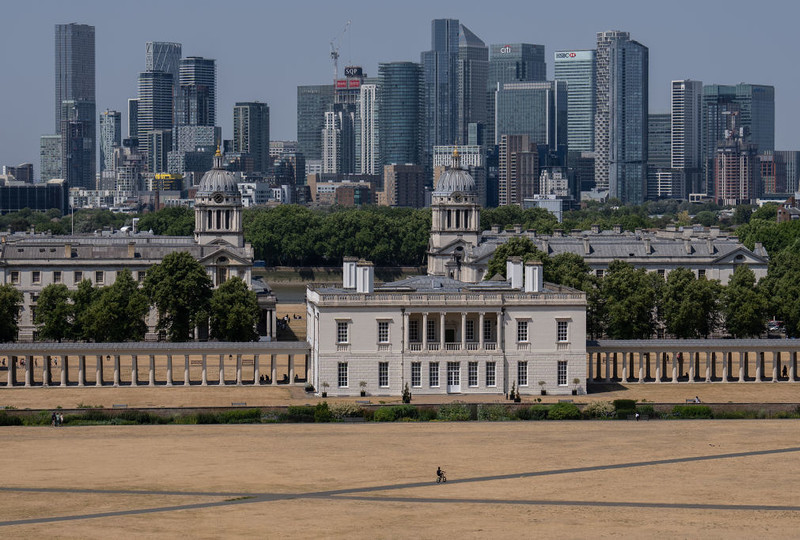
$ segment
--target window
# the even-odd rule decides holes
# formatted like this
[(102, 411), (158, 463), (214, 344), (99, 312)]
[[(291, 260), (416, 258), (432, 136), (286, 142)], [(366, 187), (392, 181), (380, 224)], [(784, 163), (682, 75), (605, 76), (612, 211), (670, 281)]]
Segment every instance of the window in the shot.
[(528, 386), (528, 361), (519, 361), (518, 364), (518, 386)]
[(492, 361), (486, 363), (486, 386), (496, 386), (496, 362)]
[(475, 337), (474, 327), (475, 325), (473, 320), (467, 320), (465, 327), (465, 335), (467, 341), (474, 341)]
[(32, 274), (32, 282), (33, 284), (37, 284), (41, 283), (41, 272), (39, 271), (33, 271)]
[(338, 387), (344, 388), (348, 387), (348, 362), (338, 362)]
[(492, 333), (492, 327), (491, 320), (485, 317), (483, 327), (484, 341), (491, 341)]
[(657, 272), (659, 277), (663, 279), (666, 279), (666, 273), (665, 269), (658, 269)]
[(557, 342), (568, 342), (568, 321), (557, 321)]
[(378, 343), (389, 343), (389, 321), (378, 321)]
[(601, 278), (605, 277), (604, 276), (604, 270), (600, 269), (598, 269), (594, 272), (596, 273), (596, 277)]
[(76, 285), (80, 283), (83, 279), (83, 276), (82, 271), (75, 271), (74, 274), (74, 282)]
[(413, 342), (419, 342), (419, 324), (417, 320), (409, 320), (409, 340)]
[(378, 369), (378, 379), (379, 387), (389, 387), (389, 381), (388, 362), (379, 362)]
[(411, 387), (421, 387), (421, 362), (412, 362), (411, 367)]
[(139, 283), (143, 283), (146, 275), (146, 271), (138, 271), (137, 274), (137, 280)]
[(104, 272), (102, 271), (96, 271), (95, 274), (95, 283), (98, 284), (103, 284), (104, 282)]
[(478, 362), (472, 361), (468, 363), (468, 385), (471, 387), (478, 387)]
[(56, 283), (62, 283), (62, 272), (60, 271), (54, 271), (53, 274), (53, 282)]
[(558, 361), (557, 370), (557, 382), (559, 386), (567, 386), (567, 361)]
[(429, 382), (431, 387), (439, 387), (439, 362), (431, 362), (429, 365)]
[(10, 275), (10, 279), (12, 284), (19, 284), (20, 280), (19, 273), (18, 271), (12, 271)]
[(436, 341), (436, 331), (435, 320), (428, 319), (427, 324), (427, 341)]
[(706, 273), (706, 270), (704, 269), (699, 269), (698, 272), (698, 278), (702, 278), (705, 277)]
[(528, 342), (528, 321), (517, 321), (517, 342)]
[(348, 321), (337, 321), (337, 343), (348, 343)]

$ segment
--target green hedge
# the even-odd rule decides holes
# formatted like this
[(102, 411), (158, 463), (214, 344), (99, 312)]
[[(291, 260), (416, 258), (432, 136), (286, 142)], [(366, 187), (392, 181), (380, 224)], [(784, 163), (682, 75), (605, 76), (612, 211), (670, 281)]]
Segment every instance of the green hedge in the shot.
[(400, 405), (396, 406), (391, 406), (379, 407), (375, 412), (373, 419), (377, 422), (392, 422), (403, 419), (417, 419), (419, 415), (417, 408), (411, 405)]
[(457, 401), (452, 403), (441, 405), (439, 408), (437, 416), (439, 420), (448, 421), (467, 421), (471, 419), (471, 411), (468, 404)]
[(673, 407), (672, 413), (675, 417), (682, 418), (713, 418), (713, 414), (711, 408), (706, 405), (677, 405)]
[(479, 404), (477, 411), (477, 419), (483, 421), (503, 421), (510, 420), (514, 418), (513, 414), (509, 411), (508, 407), (502, 404)]
[(23, 425), (22, 419), (16, 416), (11, 416), (4, 412), (0, 411), (0, 426), (16, 426)]
[(618, 399), (612, 401), (615, 411), (624, 410), (636, 410), (636, 400), (630, 399)]
[(581, 419), (581, 415), (580, 411), (576, 405), (572, 403), (556, 403), (550, 407), (547, 417), (551, 420), (576, 420)]

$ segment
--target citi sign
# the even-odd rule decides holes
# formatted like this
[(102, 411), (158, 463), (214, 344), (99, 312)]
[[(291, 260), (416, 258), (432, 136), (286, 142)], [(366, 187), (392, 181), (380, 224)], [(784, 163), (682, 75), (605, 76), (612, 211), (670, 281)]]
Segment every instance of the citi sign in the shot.
[(577, 56), (575, 52), (559, 52), (561, 53), (556, 53), (556, 58), (559, 59), (570, 58), (574, 58)]
[(500, 53), (503, 54), (507, 54), (512, 52), (512, 50), (511, 46), (507, 45), (502, 47), (501, 46)]

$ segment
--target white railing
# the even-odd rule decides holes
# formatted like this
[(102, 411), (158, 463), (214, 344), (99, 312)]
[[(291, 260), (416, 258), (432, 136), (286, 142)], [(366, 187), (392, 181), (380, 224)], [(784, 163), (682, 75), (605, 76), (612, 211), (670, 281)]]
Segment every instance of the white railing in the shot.
[(480, 344), (478, 343), (477, 343), (470, 342), (466, 343), (466, 350), (473, 351), (475, 351), (479, 350)]
[(410, 343), (409, 342), (408, 347), (410, 351), (421, 351), (422, 349), (422, 343)]
[(497, 344), (494, 342), (484, 342), (484, 350), (491, 351), (493, 351), (497, 349)]
[(517, 343), (517, 350), (524, 351), (525, 351), (529, 350), (529, 343)]
[(459, 351), (461, 348), (461, 344), (459, 343), (446, 343), (446, 350), (451, 351)]
[(557, 350), (559, 351), (563, 351), (570, 350), (570, 343), (566, 342), (568, 343), (557, 343)]
[(350, 344), (337, 344), (337, 352), (348, 352), (350, 349)]
[(438, 351), (440, 347), (439, 344), (440, 343), (428, 343), (427, 346), (428, 350), (431, 351)]
[(381, 352), (390, 352), (391, 350), (391, 344), (379, 344), (378, 347), (378, 351)]

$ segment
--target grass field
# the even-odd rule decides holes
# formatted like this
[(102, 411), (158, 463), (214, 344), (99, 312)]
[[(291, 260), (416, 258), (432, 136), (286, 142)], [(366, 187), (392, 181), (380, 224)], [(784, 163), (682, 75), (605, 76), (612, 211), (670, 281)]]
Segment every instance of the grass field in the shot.
[[(800, 448), (800, 422), (793, 420), (754, 421), (555, 422), (192, 426), (121, 426), (42, 428), (0, 428), (2, 486), (0, 490), (0, 536), (17, 538), (238, 537), (263, 538), (483, 538), (510, 535), (521, 537), (597, 538), (619, 537), (794, 538), (800, 525), (796, 472)], [(437, 464), (447, 471), (449, 481), (442, 486), (432, 482)]]

